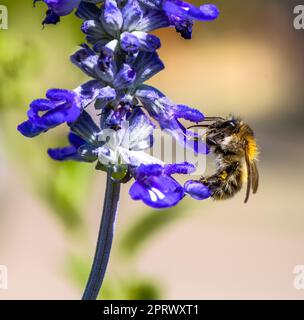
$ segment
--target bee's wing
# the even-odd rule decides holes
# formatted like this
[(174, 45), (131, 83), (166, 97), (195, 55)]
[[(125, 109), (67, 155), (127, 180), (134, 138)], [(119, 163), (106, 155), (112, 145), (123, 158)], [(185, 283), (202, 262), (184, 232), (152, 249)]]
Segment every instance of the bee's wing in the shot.
[(247, 203), (249, 199), (252, 185), (253, 185), (252, 174), (252, 167), (247, 150), (247, 148), (245, 148), (245, 158), (247, 169), (247, 186), (246, 197), (244, 202)]
[(254, 195), (256, 193), (257, 193), (259, 185), (259, 172), (257, 167), (257, 163), (255, 160), (251, 162), (252, 179), (252, 187)]
[(251, 161), (250, 160), (247, 151), (245, 147), (245, 157), (247, 169), (247, 176), (248, 174), (247, 181), (247, 188), (245, 202), (246, 203), (248, 202), (250, 195), (251, 189), (252, 187), (253, 193), (253, 194), (257, 193), (259, 185), (259, 174), (257, 166), (257, 162), (255, 160)]

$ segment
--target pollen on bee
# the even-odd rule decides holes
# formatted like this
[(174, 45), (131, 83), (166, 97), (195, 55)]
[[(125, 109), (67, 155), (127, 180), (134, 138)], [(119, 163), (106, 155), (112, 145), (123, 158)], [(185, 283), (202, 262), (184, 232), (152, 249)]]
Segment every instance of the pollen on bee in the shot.
[(219, 176), (220, 179), (225, 180), (227, 179), (228, 175), (229, 174), (225, 171), (223, 171)]
[(247, 137), (247, 146), (248, 154), (250, 161), (252, 161), (257, 158), (257, 157), (259, 153), (258, 147), (255, 139), (253, 138), (255, 137)]

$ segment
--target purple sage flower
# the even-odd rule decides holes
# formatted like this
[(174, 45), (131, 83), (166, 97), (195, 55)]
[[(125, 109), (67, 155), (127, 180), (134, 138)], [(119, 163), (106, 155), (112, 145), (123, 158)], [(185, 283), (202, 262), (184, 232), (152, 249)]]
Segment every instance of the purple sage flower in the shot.
[(217, 18), (219, 11), (214, 5), (206, 4), (199, 7), (179, 0), (128, 0), (124, 1), (106, 0), (43, 0), (48, 7), (47, 15), (42, 24), (56, 24), (61, 18), (75, 11), (76, 16), (83, 20), (81, 29), (87, 41), (69, 59), (88, 77), (87, 81), (73, 90), (52, 89), (47, 91), (45, 99), (33, 100), (27, 114), (28, 119), (18, 126), (20, 133), (27, 137), (35, 137), (65, 123), (69, 127), (68, 146), (48, 149), (48, 155), (56, 161), (77, 161), (96, 164), (96, 169), (107, 172), (107, 185), (101, 230), (91, 275), (82, 299), (96, 299), (104, 277), (112, 243), (115, 217), (121, 184), (131, 182), (129, 193), (132, 200), (139, 200), (153, 208), (160, 209), (175, 206), (187, 195), (199, 201), (210, 197), (210, 191), (203, 185), (191, 180), (184, 185), (178, 182), (177, 175), (189, 175), (195, 171), (195, 166), (189, 162), (177, 163), (167, 163), (148, 152), (153, 145), (156, 127), (173, 137), (183, 147), (192, 150), (196, 153), (208, 153), (207, 147), (196, 135), (186, 129), (181, 120), (196, 124), (204, 120), (204, 116), (200, 111), (182, 104), (175, 103), (159, 90), (146, 84), (148, 80), (165, 68), (156, 51), (161, 47), (160, 39), (151, 32), (161, 28), (173, 26), (186, 40), (192, 37), (192, 28), (195, 21), (209, 21)]

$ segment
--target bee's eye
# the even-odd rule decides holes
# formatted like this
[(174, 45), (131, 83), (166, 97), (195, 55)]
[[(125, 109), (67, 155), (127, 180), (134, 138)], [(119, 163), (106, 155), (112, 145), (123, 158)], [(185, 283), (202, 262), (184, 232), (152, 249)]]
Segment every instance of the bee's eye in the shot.
[(237, 125), (237, 124), (235, 120), (231, 120), (223, 122), (218, 126), (218, 127), (222, 129), (232, 129), (232, 128), (234, 129)]

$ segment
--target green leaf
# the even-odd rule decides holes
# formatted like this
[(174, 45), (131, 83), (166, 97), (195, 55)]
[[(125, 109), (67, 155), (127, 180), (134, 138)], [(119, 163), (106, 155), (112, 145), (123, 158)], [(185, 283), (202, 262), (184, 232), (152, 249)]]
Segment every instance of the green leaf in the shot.
[(83, 213), (85, 210), (89, 196), (90, 184), (93, 174), (93, 170), (92, 166), (86, 164), (74, 162), (66, 162), (62, 163), (55, 163), (45, 186), (43, 193), (44, 198), (46, 199), (50, 206), (54, 208), (58, 216), (68, 229), (74, 229), (81, 226), (83, 222)]
[(123, 254), (124, 254), (128, 257), (132, 257), (145, 245), (147, 241), (154, 237), (157, 233), (183, 216), (186, 209), (185, 203), (181, 203), (175, 207), (168, 209), (160, 211), (161, 210), (156, 211), (155, 209), (147, 211), (142, 213), (141, 217), (136, 221), (133, 224), (126, 232), (122, 237), (120, 241), (120, 248)]

